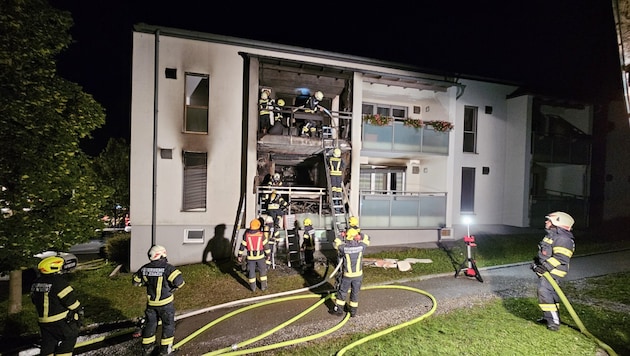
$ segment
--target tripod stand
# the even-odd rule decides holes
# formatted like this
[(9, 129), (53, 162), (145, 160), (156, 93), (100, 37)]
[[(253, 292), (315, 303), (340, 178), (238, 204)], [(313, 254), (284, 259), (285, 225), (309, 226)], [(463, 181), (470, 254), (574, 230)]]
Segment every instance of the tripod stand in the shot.
[(468, 277), (474, 277), (480, 282), (484, 282), (478, 270), (476, 265), (476, 261), (472, 257), (472, 247), (476, 247), (475, 238), (469, 234), (464, 237), (464, 241), (467, 246), (467, 256), (466, 260), (464, 260), (455, 274), (455, 278), (463, 271), (464, 275)]

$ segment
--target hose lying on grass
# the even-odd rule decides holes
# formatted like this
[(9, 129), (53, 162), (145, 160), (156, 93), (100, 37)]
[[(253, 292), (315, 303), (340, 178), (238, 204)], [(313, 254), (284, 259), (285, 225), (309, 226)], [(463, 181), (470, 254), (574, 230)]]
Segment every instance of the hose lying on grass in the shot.
[(566, 296), (553, 278), (548, 271), (543, 273), (543, 276), (547, 279), (559, 296), (561, 300), (567, 309), (567, 310), (577, 325), (580, 330), (580, 332), (595, 340), (599, 346), (603, 348), (611, 356), (615, 356), (617, 355), (613, 349), (609, 346), (590, 333), (586, 328), (577, 314), (568, 300)]

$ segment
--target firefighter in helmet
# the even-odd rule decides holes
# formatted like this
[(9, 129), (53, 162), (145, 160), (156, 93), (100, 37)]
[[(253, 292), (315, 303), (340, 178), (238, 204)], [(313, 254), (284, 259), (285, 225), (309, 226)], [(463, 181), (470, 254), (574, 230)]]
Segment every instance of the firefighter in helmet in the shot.
[(72, 355), (79, 332), (83, 310), (74, 290), (61, 275), (63, 270), (64, 259), (58, 256), (49, 256), (40, 261), (38, 265), (39, 275), (34, 281), (31, 287), (30, 296), (38, 315), (38, 323), (41, 335), (40, 355)]
[(269, 248), (271, 252), (271, 258), (267, 260), (267, 264), (270, 265), (274, 262), (274, 258), (277, 247), (277, 240), (279, 237), (280, 233), (279, 229), (276, 229), (275, 224), (274, 218), (268, 215), (264, 218), (263, 232), (266, 239), (268, 240)]
[(569, 268), (569, 263), (575, 249), (574, 237), (571, 231), (575, 220), (567, 213), (558, 211), (549, 214), (545, 216), (545, 225), (546, 235), (538, 245), (538, 253), (531, 267), (533, 271), (537, 274), (539, 278), (537, 294), (539, 306), (544, 315), (536, 321), (546, 325), (548, 330), (555, 331), (559, 330), (560, 326), (559, 304), (560, 300), (559, 296), (551, 284), (542, 274), (549, 272), (550, 276), (556, 281), (563, 278), (567, 275)]
[(173, 345), (175, 329), (175, 322), (174, 291), (182, 287), (185, 283), (181, 272), (168, 262), (166, 248), (160, 245), (152, 245), (147, 254), (150, 261), (133, 274), (132, 281), (133, 286), (146, 286), (147, 302), (145, 310), (145, 323), (142, 333), (142, 348), (145, 355), (152, 355), (156, 339), (155, 335), (159, 320), (162, 324), (162, 333), (160, 343), (160, 355), (167, 355), (173, 352)]
[[(344, 306), (352, 318), (357, 314), (359, 292), (361, 288), (363, 277), (363, 272), (362, 267), (363, 263), (363, 259), (367, 246), (361, 239), (358, 231), (354, 229), (348, 229), (346, 234), (344, 243), (338, 246), (339, 259), (344, 261), (340, 270), (341, 276), (334, 299), (334, 307), (330, 310), (330, 314), (342, 316), (344, 312)], [(346, 300), (349, 290), (350, 294), (348, 302)]]
[(238, 253), (238, 262), (243, 263), (243, 256), (246, 255), (248, 275), (248, 282), (251, 290), (255, 292), (257, 287), (256, 280), (256, 270), (258, 269), (260, 276), (260, 289), (263, 291), (267, 289), (267, 266), (266, 261), (270, 259), (271, 253), (269, 248), (268, 241), (261, 229), (260, 220), (254, 218), (250, 223), (250, 227), (245, 232)]
[(282, 226), (281, 222), (283, 217), (285, 213), (288, 208), (288, 204), (280, 194), (274, 189), (269, 196), (266, 203), (267, 208), (267, 215), (271, 216), (277, 229)]
[(341, 198), (343, 194), (342, 183), (342, 175), (344, 167), (344, 164), (341, 158), (341, 151), (339, 148), (335, 148), (332, 155), (329, 159), (328, 164), (329, 164), (330, 176), (331, 187), (333, 198)]
[(258, 102), (259, 110), (259, 131), (262, 135), (266, 134), (271, 126), (273, 126), (275, 120), (273, 111), (275, 106), (275, 101), (271, 97), (271, 89), (267, 88), (261, 89), (260, 97)]
[(271, 127), (269, 128), (268, 133), (274, 135), (282, 135), (284, 127), (288, 127), (285, 122), (283, 122), (284, 117), (282, 111), (283, 106), (284, 108), (285, 102), (283, 99), (278, 99), (275, 104), (273, 114), (274, 120)]
[[(300, 109), (307, 113), (317, 113), (321, 111), (328, 115), (328, 117), (332, 119), (332, 115), (329, 110), (319, 104), (324, 99), (324, 94), (320, 91), (316, 91), (313, 95), (309, 96), (305, 104), (299, 107), (294, 109), (294, 112)], [(317, 132), (317, 123), (313, 120), (307, 120), (302, 128), (301, 133), (302, 136), (308, 136), (312, 137), (316, 136)]]
[(312, 220), (309, 218), (304, 218), (303, 223), (304, 227), (303, 240), (301, 248), (304, 253), (305, 268), (304, 273), (312, 273), (315, 271), (314, 266), (315, 239), (315, 231), (312, 225)]

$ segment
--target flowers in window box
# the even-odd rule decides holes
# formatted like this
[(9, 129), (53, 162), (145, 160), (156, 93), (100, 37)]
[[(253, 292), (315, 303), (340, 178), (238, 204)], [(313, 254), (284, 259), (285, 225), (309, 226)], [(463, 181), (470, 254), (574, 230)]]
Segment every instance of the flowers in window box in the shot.
[(420, 119), (406, 118), (407, 119), (403, 120), (403, 125), (408, 127), (412, 127), (418, 129), (423, 127), (424, 126), (424, 122)]
[(451, 131), (454, 127), (454, 126), (451, 122), (438, 120), (435, 120), (431, 121), (427, 121), (423, 124), (432, 126), (435, 131), (442, 132), (447, 132)]
[(392, 120), (392, 118), (378, 114), (372, 115), (373, 114), (368, 114), (363, 116), (363, 121), (375, 126), (385, 126), (390, 124)]

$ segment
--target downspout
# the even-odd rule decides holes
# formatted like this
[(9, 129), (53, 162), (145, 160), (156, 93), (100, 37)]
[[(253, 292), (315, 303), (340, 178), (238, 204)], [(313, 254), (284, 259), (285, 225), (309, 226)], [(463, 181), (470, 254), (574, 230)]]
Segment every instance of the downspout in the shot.
[(160, 31), (158, 28), (155, 32), (155, 41), (154, 64), (154, 106), (153, 129), (153, 149), (152, 182), (152, 219), (151, 242), (152, 246), (156, 244), (156, 220), (157, 182), (157, 159), (158, 147), (157, 143), (158, 133), (158, 86), (159, 74), (158, 76), (159, 68), (159, 37)]

